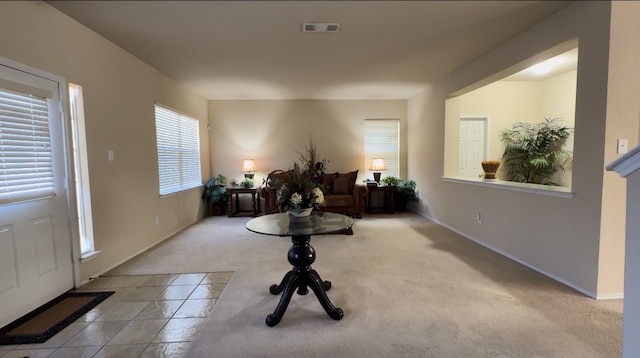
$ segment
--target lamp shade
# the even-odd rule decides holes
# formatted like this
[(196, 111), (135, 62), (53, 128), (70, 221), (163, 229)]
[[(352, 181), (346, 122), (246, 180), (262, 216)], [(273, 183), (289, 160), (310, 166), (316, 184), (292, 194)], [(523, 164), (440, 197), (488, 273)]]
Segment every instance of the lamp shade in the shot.
[(253, 172), (256, 170), (254, 161), (251, 159), (245, 159), (243, 162), (242, 168), (242, 172), (244, 173), (248, 173)]
[(370, 169), (371, 171), (375, 171), (386, 170), (386, 167), (383, 158), (372, 158)]

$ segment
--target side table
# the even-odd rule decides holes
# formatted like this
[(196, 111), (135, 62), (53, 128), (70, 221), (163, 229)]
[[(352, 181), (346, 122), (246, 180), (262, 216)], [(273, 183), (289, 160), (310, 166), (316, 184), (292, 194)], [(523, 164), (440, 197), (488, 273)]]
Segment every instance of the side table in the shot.
[[(366, 185), (368, 190), (367, 197), (367, 203), (366, 210), (368, 214), (376, 213), (380, 213), (380, 212), (393, 214), (395, 213), (394, 206), (394, 198), (395, 186), (389, 185), (380, 186), (378, 185), (370, 185)], [(384, 202), (382, 207), (373, 207), (372, 202), (372, 194), (376, 192), (382, 192), (384, 197)]]
[[(241, 216), (250, 216), (254, 217), (258, 216), (261, 212), (260, 197), (258, 193), (258, 188), (229, 187), (228, 186), (226, 190), (227, 196), (227, 209), (228, 217)], [(240, 194), (250, 194), (251, 196), (252, 208), (249, 210), (240, 210), (240, 200), (239, 198)], [(235, 194), (235, 206), (233, 197)]]

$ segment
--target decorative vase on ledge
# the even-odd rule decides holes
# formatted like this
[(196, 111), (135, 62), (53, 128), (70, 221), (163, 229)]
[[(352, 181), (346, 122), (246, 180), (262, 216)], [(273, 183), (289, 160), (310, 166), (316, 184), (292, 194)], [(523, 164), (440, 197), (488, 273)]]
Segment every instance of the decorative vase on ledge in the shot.
[(496, 173), (500, 165), (501, 161), (499, 160), (486, 160), (481, 162), (482, 167), (485, 172), (484, 179), (487, 180), (497, 180)]
[(306, 209), (302, 209), (298, 212), (293, 210), (287, 210), (288, 216), (291, 222), (297, 222), (308, 221), (313, 208), (304, 208)]

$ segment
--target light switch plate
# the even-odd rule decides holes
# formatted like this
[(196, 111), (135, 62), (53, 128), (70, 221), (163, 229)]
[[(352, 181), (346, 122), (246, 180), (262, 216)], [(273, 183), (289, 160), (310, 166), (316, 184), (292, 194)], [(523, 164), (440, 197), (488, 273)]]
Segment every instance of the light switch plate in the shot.
[(617, 153), (619, 154), (623, 154), (628, 152), (628, 140), (626, 139), (618, 139), (617, 144)]

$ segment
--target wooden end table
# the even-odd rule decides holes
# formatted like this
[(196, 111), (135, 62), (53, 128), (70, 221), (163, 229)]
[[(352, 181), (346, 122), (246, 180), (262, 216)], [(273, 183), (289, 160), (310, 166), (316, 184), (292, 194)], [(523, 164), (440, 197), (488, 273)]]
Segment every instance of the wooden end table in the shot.
[[(395, 213), (394, 206), (394, 198), (395, 186), (389, 185), (367, 185), (368, 192), (367, 195), (367, 205), (366, 210), (368, 214), (377, 213), (388, 213), (393, 214)], [(384, 202), (382, 207), (372, 207), (372, 194), (376, 192), (382, 192), (384, 196)]]
[[(227, 209), (228, 217), (243, 216), (248, 216), (255, 217), (260, 215), (261, 213), (260, 197), (258, 192), (258, 188), (231, 187), (227, 187), (226, 191), (227, 197)], [(252, 198), (252, 208), (249, 210), (240, 210), (240, 202), (239, 198), (240, 194), (250, 194)], [(234, 206), (233, 199), (234, 194), (235, 196), (235, 204)]]

